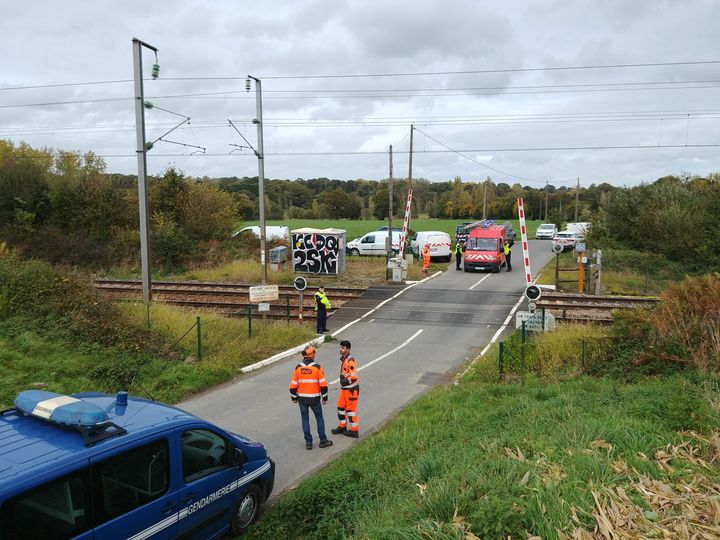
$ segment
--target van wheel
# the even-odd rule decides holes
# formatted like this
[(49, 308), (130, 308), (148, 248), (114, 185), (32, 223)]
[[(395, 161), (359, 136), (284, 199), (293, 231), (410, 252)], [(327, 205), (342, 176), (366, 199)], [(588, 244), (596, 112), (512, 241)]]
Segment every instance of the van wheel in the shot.
[(236, 536), (242, 534), (256, 519), (258, 515), (261, 502), (261, 489), (254, 483), (236, 505), (231, 516), (230, 527), (232, 534)]
[(354, 248), (350, 250), (349, 254), (353, 256), (357, 256), (361, 254), (360, 253), (358, 249)]

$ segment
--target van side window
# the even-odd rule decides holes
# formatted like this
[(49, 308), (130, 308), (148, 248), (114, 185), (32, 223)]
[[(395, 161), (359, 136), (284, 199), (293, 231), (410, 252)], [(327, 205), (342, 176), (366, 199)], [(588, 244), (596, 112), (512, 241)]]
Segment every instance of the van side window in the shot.
[(367, 236), (363, 238), (361, 243), (371, 243), (371, 244), (375, 242), (375, 236), (373, 235), (369, 236)]
[(168, 446), (167, 440), (163, 438), (106, 460), (93, 466), (93, 481), (96, 492), (95, 501), (97, 524), (130, 511), (162, 496), (169, 489), (170, 468)]
[(203, 477), (214, 472), (229, 467), (229, 454), (227, 441), (209, 430), (197, 429), (183, 432), (181, 436), (182, 461), (184, 482), (188, 483)]
[(18, 540), (28, 538), (37, 538), (70, 539), (91, 527), (88, 498), (84, 494), (89, 492), (87, 470), (74, 473), (61, 479), (50, 482), (28, 492), (19, 495), (10, 500), (3, 506), (2, 517), (2, 539), (7, 540)]

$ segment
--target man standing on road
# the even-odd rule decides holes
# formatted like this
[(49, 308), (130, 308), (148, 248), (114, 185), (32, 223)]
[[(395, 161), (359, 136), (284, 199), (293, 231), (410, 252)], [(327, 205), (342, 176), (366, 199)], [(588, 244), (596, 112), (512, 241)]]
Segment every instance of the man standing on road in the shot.
[(340, 377), (340, 383), (341, 387), (337, 403), (338, 419), (339, 420), (338, 427), (331, 430), (332, 434), (343, 434), (354, 439), (359, 437), (359, 423), (357, 415), (357, 404), (359, 393), (359, 389), (357, 371), (357, 363), (354, 357), (350, 354), (351, 344), (348, 340), (344, 340), (340, 342), (340, 358), (341, 362)]
[(312, 409), (316, 420), (318, 433), (320, 439), (319, 448), (330, 447), (334, 443), (326, 438), (324, 419), (321, 404), (325, 405), (328, 400), (328, 385), (322, 367), (314, 361), (316, 352), (314, 347), (308, 346), (302, 351), (303, 361), (296, 366), (289, 388), (292, 402), (299, 404), (302, 426), (307, 450), (311, 450), (313, 445), (313, 438), (310, 430), (309, 409)]
[(327, 331), (326, 325), (327, 319), (327, 313), (331, 308), (331, 304), (324, 291), (324, 286), (320, 285), (314, 296), (315, 304), (315, 309), (317, 316), (317, 325), (316, 330), (318, 334), (320, 334)]
[(426, 244), (423, 248), (421, 253), (422, 259), (422, 272), (427, 275), (429, 270), (430, 262), (430, 252), (429, 248)]
[(503, 245), (503, 250), (505, 257), (507, 270), (505, 271), (509, 272), (512, 270), (511, 261), (511, 253), (512, 243), (508, 240), (506, 240)]
[(464, 251), (464, 245), (459, 242), (457, 242), (455, 246), (454, 251), (456, 259), (456, 270), (461, 270), (460, 265), (461, 265)]

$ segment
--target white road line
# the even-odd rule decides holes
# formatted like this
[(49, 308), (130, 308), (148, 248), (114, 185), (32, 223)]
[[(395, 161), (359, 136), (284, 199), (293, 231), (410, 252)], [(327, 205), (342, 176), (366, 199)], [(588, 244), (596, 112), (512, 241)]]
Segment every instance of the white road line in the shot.
[[(518, 300), (501, 326), (492, 337), (490, 341), (476, 357), (472, 360), (468, 366), (459, 376), (455, 378), (454, 384), (458, 385), (458, 381), (464, 377), (478, 359), (484, 356), (491, 346), (495, 343), (498, 338), (506, 328), (509, 323), (512, 319), (514, 314), (520, 305), (526, 298), (523, 293)], [(533, 282), (533, 284), (539, 279), (540, 275), (539, 273)]]
[(487, 274), (477, 282), (468, 289), (471, 290), (481, 283), (491, 275), (489, 274)]
[[(357, 371), (360, 371), (376, 363), (393, 354), (410, 343), (413, 340), (421, 333), (424, 331), (421, 329), (414, 334), (410, 337), (404, 342), (395, 348), (390, 351), (371, 361), (361, 366)], [(327, 383), (330, 384), (334, 384), (339, 382), (339, 378)]]
[(441, 274), (443, 272), (440, 271), (420, 281), (411, 284), (400, 291), (393, 296), (385, 300), (379, 304), (371, 310), (332, 333), (331, 336), (334, 337), (351, 326), (370, 315), (387, 303), (396, 298), (411, 288), (415, 286), (423, 283)]

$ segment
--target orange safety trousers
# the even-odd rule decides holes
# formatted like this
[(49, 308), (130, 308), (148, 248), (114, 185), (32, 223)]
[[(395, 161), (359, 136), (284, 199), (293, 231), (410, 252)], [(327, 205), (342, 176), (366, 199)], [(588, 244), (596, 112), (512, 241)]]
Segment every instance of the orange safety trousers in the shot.
[(359, 431), (359, 422), (357, 414), (357, 405), (359, 393), (359, 387), (349, 389), (341, 389), (338, 398), (337, 404), (338, 420), (339, 420), (338, 427), (354, 432)]

